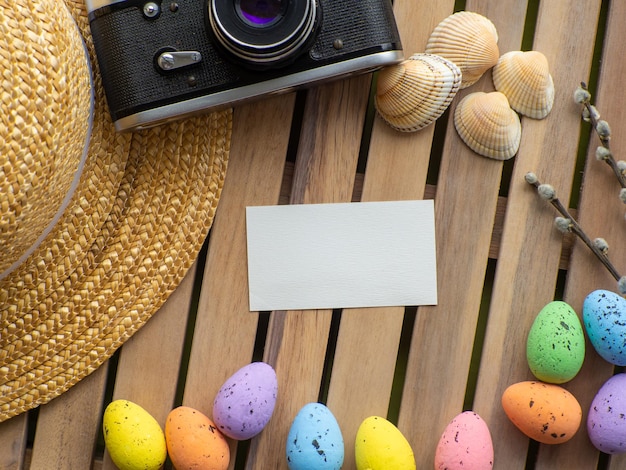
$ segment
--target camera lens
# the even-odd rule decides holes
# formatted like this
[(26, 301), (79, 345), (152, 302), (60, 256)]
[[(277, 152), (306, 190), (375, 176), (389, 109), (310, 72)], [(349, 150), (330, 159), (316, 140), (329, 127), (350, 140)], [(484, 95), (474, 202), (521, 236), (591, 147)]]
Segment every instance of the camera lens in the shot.
[(321, 16), (321, 10), (316, 0), (208, 0), (208, 19), (211, 32), (218, 46), (228, 55), (247, 66), (256, 69), (263, 69), (277, 67), (288, 64), (310, 47), (315, 39)]
[(278, 20), (282, 17), (287, 1), (277, 0), (241, 0), (237, 2), (238, 9), (245, 21), (249, 22), (253, 26), (258, 26), (260, 27), (268, 25)]

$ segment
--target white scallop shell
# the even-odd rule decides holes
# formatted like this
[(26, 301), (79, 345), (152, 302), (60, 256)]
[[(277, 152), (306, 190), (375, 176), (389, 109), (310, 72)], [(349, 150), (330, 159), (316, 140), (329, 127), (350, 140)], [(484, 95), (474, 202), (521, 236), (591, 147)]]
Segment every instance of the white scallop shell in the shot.
[(439, 23), (432, 32), (424, 52), (441, 56), (453, 62), (460, 68), (463, 78), (460, 89), (465, 88), (475, 83), (485, 72), (496, 64), (500, 55), (497, 43), (498, 39), (497, 31), (493, 23), (487, 18), (477, 13), (468, 11), (460, 11), (449, 16)]
[(555, 93), (553, 80), (550, 73), (547, 58), (539, 51), (511, 51), (502, 55), (492, 70), (492, 76), (495, 88), (507, 96), (510, 105), (513, 109), (526, 116), (537, 119), (544, 119), (552, 109)]
[(521, 139), (521, 124), (518, 114), (511, 108), (505, 95), (499, 92), (477, 92), (466, 95), (458, 104), (454, 113), (454, 125), (461, 139), (474, 151), (480, 155), (498, 160), (507, 160), (511, 158), (517, 153)]
[(375, 106), (380, 116), (394, 129), (407, 132), (420, 130), (433, 122), (443, 114), (458, 91), (461, 81), (461, 72), (455, 64), (441, 57), (435, 55), (419, 53), (413, 55), (402, 63), (384, 68), (379, 73), (375, 98)]

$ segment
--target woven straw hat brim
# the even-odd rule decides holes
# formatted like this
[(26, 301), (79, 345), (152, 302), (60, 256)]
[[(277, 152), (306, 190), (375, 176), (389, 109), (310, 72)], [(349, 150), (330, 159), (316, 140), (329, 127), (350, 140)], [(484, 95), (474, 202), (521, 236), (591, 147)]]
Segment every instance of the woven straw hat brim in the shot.
[(45, 1), (28, 4), (18, 1), (8, 7), (6, 2), (0, 5), (0, 101), (2, 108), (0, 115), (0, 222), (0, 280), (4, 277), (28, 256), (53, 227), (67, 205), (78, 182), (84, 165), (93, 112), (93, 99), (90, 68), (82, 38), (72, 18), (65, 9), (59, 9), (55, 2)]
[(53, 229), (27, 260), (0, 282), (0, 422), (49, 401), (64, 392), (98, 367), (151, 317), (178, 285), (193, 263), (212, 224), (224, 181), (229, 153), (232, 113), (226, 110), (131, 134), (116, 134), (107, 110), (95, 60), (84, 2), (80, 0), (65, 0), (83, 35), (94, 68), (95, 112), (89, 150), (80, 182), (67, 209)]

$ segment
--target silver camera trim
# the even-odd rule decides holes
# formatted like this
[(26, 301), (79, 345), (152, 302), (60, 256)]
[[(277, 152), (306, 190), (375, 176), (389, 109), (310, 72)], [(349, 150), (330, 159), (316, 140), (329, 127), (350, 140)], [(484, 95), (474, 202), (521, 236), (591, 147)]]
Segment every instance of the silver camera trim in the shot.
[(108, 6), (126, 1), (127, 0), (86, 0), (87, 13), (91, 13), (103, 7)]
[(403, 52), (399, 50), (392, 50), (373, 54), (292, 74), (266, 81), (222, 91), (163, 106), (140, 112), (119, 119), (114, 122), (116, 130), (120, 132), (145, 129), (183, 118), (204, 113), (214, 109), (225, 107), (274, 94), (280, 94), (317, 83), (343, 78), (352, 75), (370, 72), (385, 66), (400, 62), (404, 59)]

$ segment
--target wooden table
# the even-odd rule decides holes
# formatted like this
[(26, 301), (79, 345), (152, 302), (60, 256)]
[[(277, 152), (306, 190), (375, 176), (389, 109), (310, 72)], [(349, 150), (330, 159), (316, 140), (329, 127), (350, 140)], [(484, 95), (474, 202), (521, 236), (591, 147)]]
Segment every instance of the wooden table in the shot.
[[(591, 0), (528, 2), (517, 0), (467, 0), (465, 7), (489, 17), (498, 29), (500, 51), (536, 49), (548, 56), (556, 88), (556, 101), (550, 116), (541, 122), (525, 118), (519, 155), (505, 163), (480, 157), (463, 145), (446, 114), (437, 124), (412, 135), (394, 132), (372, 113), (370, 74), (235, 108), (230, 165), (217, 216), (202, 256), (166, 305), (106, 365), (50, 404), (0, 424), (0, 469), (69, 469), (114, 468), (101, 446), (100, 425), (103, 407), (113, 398), (125, 398), (141, 404), (162, 423), (170, 409), (182, 403), (210, 414), (215, 393), (229, 375), (252, 360), (265, 360), (275, 367), (279, 381), (279, 401), (268, 427), (255, 439), (232, 446), (232, 468), (287, 469), (284, 453), (286, 435), (295, 414), (306, 402), (323, 401), (337, 417), (345, 439), (345, 469), (354, 469), (353, 440), (361, 420), (372, 415), (386, 416), (400, 428), (414, 449), (418, 469), (432, 469), (436, 443), (446, 424), (459, 412), (473, 408), (489, 425), (495, 446), (495, 468), (624, 468), (624, 458), (601, 456), (589, 442), (584, 425), (572, 440), (560, 446), (539, 445), (524, 437), (506, 418), (499, 401), (507, 385), (532, 378), (525, 359), (526, 337), (534, 317), (548, 301), (563, 298), (579, 313), (585, 296), (597, 288), (616, 289), (615, 282), (582, 244), (563, 236), (553, 228), (554, 209), (537, 197), (523, 177), (529, 170), (553, 185), (566, 203), (572, 192), (581, 224), (592, 237), (603, 236), (611, 245), (611, 257), (618, 269), (626, 269), (624, 206), (616, 198), (619, 187), (608, 167), (594, 160), (597, 138), (592, 134), (588, 151), (577, 149), (590, 133), (571, 97), (577, 84), (598, 69), (594, 101), (613, 129), (612, 149), (616, 155), (626, 154), (623, 45), (626, 41), (626, 2)], [(244, 207), (254, 205), (421, 199), (435, 199), (439, 304), (433, 307), (407, 307), (311, 311), (252, 312), (248, 311)], [(454, 0), (395, 0), (395, 8), (406, 55), (423, 51), (433, 26), (454, 11)], [(579, 399), (585, 414), (596, 391), (614, 370), (589, 347), (581, 374), (565, 386)], [(479, 83), (459, 93), (452, 105), (469, 92), (493, 89), (489, 72)], [(582, 173), (585, 190), (578, 194)]]

